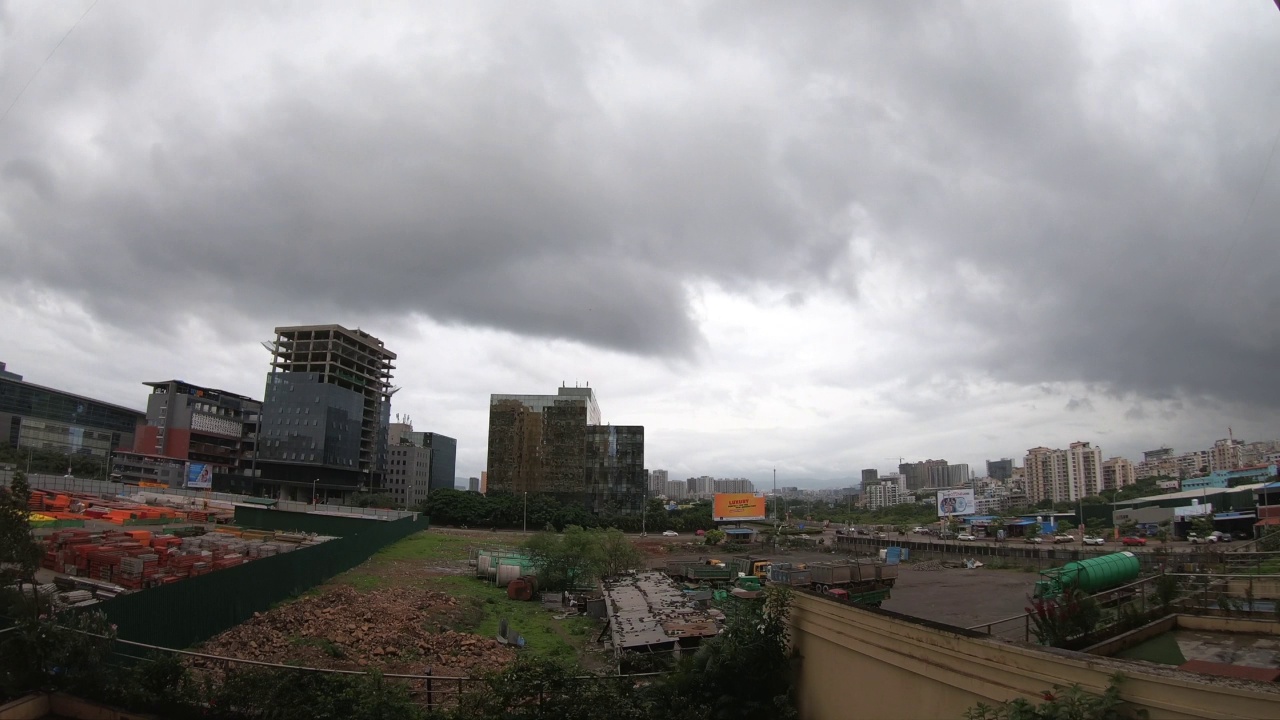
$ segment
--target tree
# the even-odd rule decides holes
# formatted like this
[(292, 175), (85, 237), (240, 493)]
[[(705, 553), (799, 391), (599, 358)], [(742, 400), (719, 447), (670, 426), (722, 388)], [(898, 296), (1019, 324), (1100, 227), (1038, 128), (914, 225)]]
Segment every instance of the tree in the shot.
[(41, 552), (32, 535), (29, 520), (29, 506), (31, 491), (24, 472), (16, 470), (7, 491), (0, 491), (0, 588), (22, 583), (34, 584), (35, 573), (38, 568)]
[(1201, 538), (1207, 538), (1214, 530), (1213, 522), (1207, 515), (1197, 515), (1191, 521), (1191, 530)]
[(705, 537), (705, 543), (708, 545), (718, 545), (726, 539), (727, 535), (724, 530), (717, 529), (707, 530)]
[(728, 610), (728, 620), (723, 631), (713, 639), (704, 643), (694, 655), (681, 658), (676, 671), (658, 686), (657, 702), (667, 704), (651, 716), (680, 717), (685, 718), (769, 720), (797, 717), (793, 701), (792, 659), (788, 648), (790, 628), (788, 618), (791, 602), (791, 590), (779, 584), (766, 587), (764, 600), (735, 600)]
[(614, 527), (593, 533), (599, 536), (600, 544), (600, 572), (605, 577), (617, 576), (626, 572), (643, 568), (645, 564), (644, 554), (619, 530)]

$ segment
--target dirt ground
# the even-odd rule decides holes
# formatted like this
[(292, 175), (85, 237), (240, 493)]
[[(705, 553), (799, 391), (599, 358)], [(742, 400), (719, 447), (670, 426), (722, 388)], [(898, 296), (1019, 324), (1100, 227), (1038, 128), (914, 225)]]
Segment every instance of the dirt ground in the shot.
[(887, 610), (961, 627), (966, 627), (1023, 614), (1037, 574), (1017, 571), (980, 569), (944, 569), (933, 571), (916, 571), (909, 564), (903, 566), (890, 598), (881, 605)]

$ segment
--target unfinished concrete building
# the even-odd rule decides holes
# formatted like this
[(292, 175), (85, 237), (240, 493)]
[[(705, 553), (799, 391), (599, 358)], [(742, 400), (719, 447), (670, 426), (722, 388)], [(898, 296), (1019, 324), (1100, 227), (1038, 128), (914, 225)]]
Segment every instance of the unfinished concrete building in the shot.
[(310, 499), (313, 485), (319, 498), (346, 496), (361, 490), (372, 491), (380, 489), (386, 471), (392, 373), (396, 354), (387, 350), (381, 340), (361, 330), (351, 330), (338, 325), (277, 327), (275, 340), (264, 344), (273, 354), (263, 403), (259, 458), (264, 482), (289, 499)]
[(602, 425), (599, 407), (591, 388), (561, 387), (556, 395), (519, 395), (497, 394), (491, 395), (487, 468), (488, 491), (552, 494), (562, 502), (580, 504), (593, 512), (638, 513), (642, 511), (646, 487), (644, 468), (644, 430), (642, 426)]

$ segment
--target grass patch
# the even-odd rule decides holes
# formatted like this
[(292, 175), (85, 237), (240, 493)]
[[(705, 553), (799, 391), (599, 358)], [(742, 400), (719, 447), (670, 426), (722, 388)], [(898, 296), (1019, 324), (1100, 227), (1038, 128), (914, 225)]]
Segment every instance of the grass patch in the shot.
[(557, 620), (537, 602), (521, 602), (507, 598), (505, 590), (466, 576), (446, 576), (431, 579), (432, 589), (446, 592), (470, 606), (466, 624), (471, 625), (459, 629), (490, 637), (496, 636), (501, 618), (507, 618), (509, 626), (525, 637), (526, 645), (524, 652), (539, 656), (566, 659), (576, 659), (587, 642), (593, 641), (600, 628), (596, 620), (575, 617)]
[(373, 555), (372, 560), (377, 561), (420, 560), (453, 561), (468, 559), (468, 548), (476, 543), (474, 538), (436, 533), (427, 530), (415, 534), (389, 545)]

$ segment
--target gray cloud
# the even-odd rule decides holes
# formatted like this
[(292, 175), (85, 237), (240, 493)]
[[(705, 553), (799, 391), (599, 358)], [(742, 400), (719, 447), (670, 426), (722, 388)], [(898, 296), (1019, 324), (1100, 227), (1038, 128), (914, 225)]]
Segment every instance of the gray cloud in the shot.
[[(947, 363), (1022, 384), (1086, 381), (1109, 393), (1158, 399), (1198, 395), (1273, 406), (1280, 393), (1270, 377), (1280, 342), (1271, 240), (1280, 230), (1280, 171), (1274, 172), (1245, 223), (1278, 115), (1273, 11), (1261, 5), (1226, 17), (1205, 6), (1177, 5), (1166, 36), (1124, 34), (1128, 10), (1108, 4), (804, 3), (697, 4), (686, 11), (567, 4), (487, 13), (465, 4), (426, 11), (410, 5), (371, 19), (340, 5), (275, 6), (232, 21), (210, 5), (104, 5), (94, 10), (0, 129), (0, 241), (7, 256), (0, 278), (73, 296), (105, 323), (160, 333), (184, 315), (254, 318), (257, 326), (351, 315), (394, 321), (418, 315), (650, 355), (687, 356), (702, 342), (687, 296), (689, 284), (706, 280), (731, 288), (770, 285), (803, 300), (803, 288), (834, 290), (856, 303), (862, 268), (851, 253), (853, 236), (867, 239), (880, 261), (905, 264), (927, 300), (928, 325), (982, 338), (982, 345)], [(5, 43), (0, 98), (10, 97), (49, 45)], [(5, 4), (0, 15), (54, 41), (74, 17)], [(964, 383), (921, 366), (927, 396), (965, 397)]]
[(1094, 412), (1094, 407), (1092, 401), (1088, 398), (1078, 398), (1072, 397), (1067, 402), (1064, 409), (1069, 412)]

